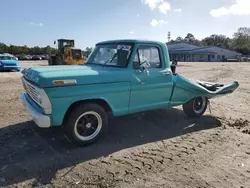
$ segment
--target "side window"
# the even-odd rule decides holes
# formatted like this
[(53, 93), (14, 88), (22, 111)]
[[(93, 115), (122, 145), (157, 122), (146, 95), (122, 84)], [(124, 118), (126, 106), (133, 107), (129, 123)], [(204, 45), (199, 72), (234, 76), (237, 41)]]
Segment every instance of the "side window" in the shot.
[(137, 53), (135, 55), (133, 62), (133, 67), (134, 69), (138, 69), (140, 65), (140, 63), (138, 55), (138, 50)]
[(134, 68), (138, 68), (140, 64), (144, 62), (144, 61), (148, 61), (149, 62), (151, 66), (150, 68), (161, 68), (161, 64), (159, 51), (158, 48), (154, 47), (144, 47), (142, 48), (138, 48), (137, 53), (134, 60), (133, 65)]

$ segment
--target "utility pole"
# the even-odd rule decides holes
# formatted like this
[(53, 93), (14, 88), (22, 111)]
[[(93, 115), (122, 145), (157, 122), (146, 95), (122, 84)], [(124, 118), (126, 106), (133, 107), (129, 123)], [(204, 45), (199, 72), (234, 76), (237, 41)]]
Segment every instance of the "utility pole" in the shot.
[(171, 38), (171, 33), (172, 32), (168, 31), (168, 36), (167, 34), (168, 40), (169, 43)]

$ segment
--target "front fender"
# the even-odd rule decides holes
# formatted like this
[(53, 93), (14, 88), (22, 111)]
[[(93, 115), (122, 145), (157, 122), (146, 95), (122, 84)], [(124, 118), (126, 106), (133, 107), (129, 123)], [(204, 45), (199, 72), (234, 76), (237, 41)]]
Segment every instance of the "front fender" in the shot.
[(128, 113), (128, 108), (130, 93), (130, 82), (117, 82), (119, 83), (99, 84), (81, 85), (60, 87), (46, 88), (46, 92), (49, 97), (51, 101), (52, 107), (52, 126), (61, 125), (65, 115), (69, 107), (74, 103), (80, 101), (89, 100), (93, 100), (97, 99), (100, 100), (104, 100), (111, 108), (112, 112), (115, 116), (122, 115)]

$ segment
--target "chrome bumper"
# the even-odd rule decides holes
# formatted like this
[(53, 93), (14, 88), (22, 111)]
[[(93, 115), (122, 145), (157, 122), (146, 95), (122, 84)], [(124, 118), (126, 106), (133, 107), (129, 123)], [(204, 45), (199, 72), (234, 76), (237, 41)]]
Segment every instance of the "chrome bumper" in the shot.
[(4, 68), (20, 68), (20, 66), (14, 65), (3, 65)]
[(27, 110), (31, 113), (32, 117), (32, 119), (39, 127), (43, 128), (47, 128), (51, 126), (50, 119), (50, 117), (46, 115), (43, 114), (35, 109), (29, 102), (26, 97), (26, 94), (24, 93), (21, 94), (21, 99), (23, 103)]

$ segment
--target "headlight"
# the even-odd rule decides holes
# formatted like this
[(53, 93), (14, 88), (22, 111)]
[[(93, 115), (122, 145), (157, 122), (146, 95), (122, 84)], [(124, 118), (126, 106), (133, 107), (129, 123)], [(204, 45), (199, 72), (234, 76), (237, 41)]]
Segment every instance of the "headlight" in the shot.
[(37, 97), (39, 101), (41, 107), (42, 107), (45, 114), (50, 114), (52, 113), (51, 104), (49, 99), (46, 93), (43, 89), (39, 89), (39, 91)]

